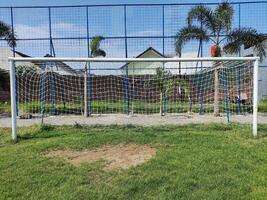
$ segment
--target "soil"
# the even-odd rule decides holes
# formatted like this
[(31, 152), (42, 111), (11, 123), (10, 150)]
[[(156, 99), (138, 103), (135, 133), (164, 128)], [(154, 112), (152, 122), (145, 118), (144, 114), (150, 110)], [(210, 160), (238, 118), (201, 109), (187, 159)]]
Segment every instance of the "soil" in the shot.
[(106, 145), (96, 149), (88, 150), (77, 151), (73, 150), (57, 150), (51, 151), (44, 153), (45, 157), (58, 157), (63, 158), (66, 162), (71, 164), (75, 166), (79, 166), (83, 163), (90, 163), (95, 162), (101, 160), (105, 160), (105, 165), (104, 169), (106, 170), (123, 169), (127, 169), (131, 167), (134, 167), (143, 163), (147, 161), (153, 157), (156, 153), (156, 149), (153, 148), (146, 145), (141, 145), (132, 143), (130, 144)]

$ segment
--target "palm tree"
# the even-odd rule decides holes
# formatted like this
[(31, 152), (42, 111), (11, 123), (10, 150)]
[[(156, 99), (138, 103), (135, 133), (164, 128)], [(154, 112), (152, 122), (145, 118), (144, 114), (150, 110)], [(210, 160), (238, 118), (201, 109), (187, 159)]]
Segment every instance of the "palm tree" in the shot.
[(16, 39), (15, 35), (12, 30), (11, 26), (10, 26), (4, 22), (2, 21), (0, 21), (0, 38), (5, 39), (9, 45), (11, 47), (15, 47), (16, 45)]
[[(2, 21), (0, 21), (0, 38), (2, 38), (6, 40), (9, 46), (13, 48), (14, 47), (16, 46), (16, 39), (11, 27), (7, 24)], [(6, 89), (8, 85), (7, 82), (8, 84), (9, 78), (8, 73), (5, 72), (7, 71), (1, 70), (0, 71), (0, 84), (2, 85), (3, 89)]]
[[(175, 47), (177, 55), (181, 56), (181, 51), (184, 45), (188, 42), (192, 40), (197, 40), (207, 42), (212, 41), (213, 45), (211, 48), (212, 54), (211, 56), (218, 57), (222, 57), (222, 50), (226, 53), (233, 54), (239, 52), (241, 47), (248, 48), (252, 47), (257, 56), (259, 56), (261, 59), (266, 56), (264, 45), (266, 38), (263, 34), (259, 33), (255, 29), (251, 28), (242, 28), (232, 29), (232, 26), (234, 10), (230, 3), (226, 2), (223, 2), (213, 9), (204, 5), (199, 5), (194, 7), (188, 12), (187, 21), (187, 26), (183, 28), (178, 32), (176, 36)], [(218, 68), (221, 67), (217, 64), (215, 68), (214, 87), (214, 114), (218, 116), (219, 114), (219, 79), (218, 75), (219, 71)]]
[[(91, 51), (90, 52), (90, 56), (91, 58), (101, 56), (105, 57), (106, 56), (106, 52), (100, 48), (100, 44), (104, 39), (104, 37), (97, 35), (98, 36), (93, 37), (90, 43), (90, 47)], [(88, 87), (87, 83), (88, 79), (88, 67), (90, 72), (90, 63), (89, 63), (85, 65), (84, 83), (84, 116), (86, 117), (89, 115), (91, 115), (91, 109), (88, 114)]]

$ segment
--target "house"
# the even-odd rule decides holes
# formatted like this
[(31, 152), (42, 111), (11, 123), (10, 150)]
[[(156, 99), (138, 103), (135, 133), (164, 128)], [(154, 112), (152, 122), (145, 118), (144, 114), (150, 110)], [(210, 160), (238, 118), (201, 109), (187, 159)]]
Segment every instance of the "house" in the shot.
[[(13, 50), (9, 48), (5, 47), (0, 47), (0, 69), (2, 69), (8, 71), (10, 70), (10, 66), (9, 64), (8, 57), (13, 57)], [(17, 65), (30, 66), (34, 65), (30, 62), (17, 62)], [(14, 52), (16, 58), (17, 57), (25, 57), (21, 55), (23, 54), (17, 51)]]
[[(155, 74), (156, 72), (156, 68), (161, 67), (162, 65), (162, 63), (156, 62), (138, 62), (140, 63), (134, 62), (130, 62), (125, 64), (120, 68), (123, 74), (125, 74), (127, 65), (128, 67), (128, 74), (131, 75), (140, 75), (151, 74)], [(150, 47), (135, 57), (138, 58), (165, 58), (165, 56), (153, 48), (151, 47)]]
[[(259, 63), (259, 74), (258, 72), (259, 77), (258, 88), (259, 86), (258, 93), (259, 100), (266, 98), (267, 98), (267, 59), (266, 57), (261, 61)], [(255, 52), (254, 52), (253, 48), (246, 48), (242, 47), (240, 53), (241, 56), (255, 56)], [(267, 50), (267, 42), (265, 42), (265, 50)]]
[[(31, 62), (24, 62), (18, 61), (17, 63), (16, 61), (16, 66), (31, 67), (37, 67), (37, 71), (40, 73), (44, 71), (44, 70), (48, 70), (54, 72), (55, 72), (61, 75), (82, 75), (83, 73), (82, 71), (78, 71), (74, 69), (70, 66), (63, 62), (39, 62), (35, 61)], [(11, 70), (8, 68), (10, 68), (9, 64), (8, 57), (13, 57), (13, 50), (9, 48), (1, 47), (0, 48), (0, 69), (2, 69), (7, 71)], [(18, 51), (14, 51), (15, 57), (30, 57), (30, 56)], [(49, 57), (49, 55), (44, 56), (47, 57)]]
[[(164, 68), (169, 71), (173, 74), (181, 74), (186, 75), (193, 74), (200, 70), (202, 65), (203, 68), (211, 66), (212, 63), (208, 62), (202, 62), (202, 64), (199, 62), (166, 62), (168, 63), (164, 63)], [(127, 65), (128, 67), (128, 74), (131, 75), (151, 75), (156, 74), (156, 69), (159, 67), (163, 67), (163, 63), (159, 62), (130, 62), (125, 64), (120, 68), (123, 74), (127, 73), (125, 72)], [(152, 47), (150, 47), (135, 57), (138, 58), (171, 58), (171, 57), (175, 58), (177, 56), (170, 56), (172, 55), (165, 56)], [(198, 53), (196, 52), (184, 52), (181, 57), (186, 58), (198, 57)]]

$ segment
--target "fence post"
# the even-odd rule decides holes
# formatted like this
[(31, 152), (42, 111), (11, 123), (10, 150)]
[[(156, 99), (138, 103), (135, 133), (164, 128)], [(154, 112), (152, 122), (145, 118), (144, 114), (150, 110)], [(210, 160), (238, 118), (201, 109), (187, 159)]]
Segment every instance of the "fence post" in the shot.
[[(89, 105), (88, 106), (88, 112), (89, 116), (91, 115), (92, 111), (92, 85), (91, 78), (90, 61), (88, 64), (88, 76), (86, 84), (88, 84), (88, 100), (87, 100)], [(88, 6), (86, 6), (86, 19), (87, 35), (87, 51), (88, 57), (91, 57), (90, 50), (90, 45), (89, 42), (90, 44), (89, 36), (90, 38), (89, 31), (89, 19)]]
[(227, 92), (227, 81), (225, 77), (225, 73), (223, 68), (221, 67), (220, 69), (222, 73), (222, 78), (224, 90), (225, 106), (225, 110), (227, 118), (227, 122), (229, 123), (230, 122), (229, 109), (229, 102)]
[(42, 119), (44, 114), (45, 108), (45, 84), (46, 76), (46, 72), (44, 72), (43, 74), (42, 72), (41, 81), (42, 79), (41, 90), (41, 100), (42, 102), (41, 107)]
[[(129, 113), (129, 108), (130, 104), (129, 99), (129, 85), (128, 68), (128, 63), (126, 63), (125, 70), (125, 110), (128, 115)], [(126, 59), (128, 57), (128, 53), (127, 38), (127, 24), (126, 19), (127, 21), (126, 5), (124, 5), (124, 29), (125, 45), (125, 55)]]
[[(50, 49), (50, 55), (51, 57), (53, 53), (54, 55), (55, 57), (54, 47), (53, 49), (52, 33), (51, 16), (51, 9), (52, 8), (48, 7), (49, 19), (49, 33)], [(54, 85), (53, 76), (52, 76), (50, 78), (49, 76), (50, 86), (51, 104), (51, 113), (54, 114), (54, 106), (55, 108), (54, 101), (55, 103), (54, 98), (55, 100)], [(50, 67), (52, 67), (52, 65), (50, 62)], [(52, 71), (51, 73), (53, 73)], [(56, 63), (55, 64), (56, 66)]]
[(253, 136), (256, 137), (257, 135), (257, 120), (258, 104), (258, 69), (259, 61), (257, 58), (254, 62), (253, 73)]
[[(203, 78), (203, 74), (201, 74), (201, 81), (200, 88), (201, 86), (200, 93), (200, 114), (203, 114), (204, 110), (204, 98), (203, 89), (204, 91), (203, 80), (202, 82)], [(201, 38), (200, 41), (200, 56), (203, 57), (203, 42)], [(201, 66), (201, 72), (203, 68), (203, 62), (200, 62)], [(201, 29), (203, 29), (203, 25), (201, 21)]]
[(54, 114), (55, 114), (55, 89), (53, 76), (53, 72), (54, 71), (50, 72), (50, 76), (49, 79), (50, 83), (50, 87), (51, 103), (51, 107), (52, 105), (51, 109), (51, 113)]
[(162, 30), (163, 38), (162, 36), (163, 48), (163, 54), (165, 57), (165, 9), (164, 11), (165, 7), (166, 6), (162, 5)]
[(85, 64), (84, 73), (84, 117), (88, 117), (88, 78), (87, 80), (88, 76), (88, 72), (87, 63)]
[(15, 142), (17, 139), (16, 120), (17, 115), (16, 100), (16, 81), (15, 66), (15, 62), (14, 60), (10, 60), (10, 84), (11, 102), (11, 106), (12, 124), (12, 138)]
[[(13, 7), (10, 8), (11, 20), (12, 35), (13, 38), (15, 38), (14, 31), (14, 18), (13, 11)], [(18, 115), (18, 101), (17, 88), (16, 90), (16, 112)], [(16, 52), (16, 48), (17, 47), (13, 46), (12, 45), (13, 57), (17, 57), (16, 56), (15, 50)], [(17, 87), (16, 84), (15, 82), (15, 86)]]
[[(238, 68), (238, 114), (240, 114), (241, 110), (241, 82), (240, 69), (240, 65)], [(238, 4), (238, 13), (239, 17), (237, 18), (239, 18), (238, 22), (239, 28), (240, 30), (241, 24), (241, 6), (242, 5)], [(239, 56), (241, 56), (241, 49), (239, 49)]]

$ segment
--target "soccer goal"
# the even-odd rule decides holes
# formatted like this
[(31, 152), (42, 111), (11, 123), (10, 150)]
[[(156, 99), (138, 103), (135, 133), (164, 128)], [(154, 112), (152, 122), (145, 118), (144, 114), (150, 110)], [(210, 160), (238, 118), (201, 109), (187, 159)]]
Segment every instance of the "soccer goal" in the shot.
[[(10, 59), (12, 130), (12, 139), (17, 140), (17, 122), (24, 124), (40, 121), (49, 121), (54, 124), (84, 123), (88, 124), (101, 123), (106, 124), (106, 122), (120, 123), (120, 120), (127, 120), (133, 123), (154, 124), (183, 123), (236, 122), (243, 122), (248, 118), (247, 123), (252, 124), (253, 135), (257, 136), (258, 68), (258, 57), (190, 58), (24, 58), (18, 57)], [(137, 116), (139, 120), (135, 119), (126, 116)]]

